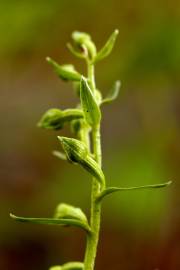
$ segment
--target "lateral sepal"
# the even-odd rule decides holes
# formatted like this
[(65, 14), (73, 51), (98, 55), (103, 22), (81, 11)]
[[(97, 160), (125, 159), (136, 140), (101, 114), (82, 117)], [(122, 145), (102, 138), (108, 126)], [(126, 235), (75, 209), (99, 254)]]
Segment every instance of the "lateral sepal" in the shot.
[(99, 62), (101, 60), (102, 60), (110, 54), (113, 48), (117, 37), (119, 33), (119, 30), (116, 29), (111, 35), (105, 44), (100, 51), (99, 51), (94, 59), (93, 64)]

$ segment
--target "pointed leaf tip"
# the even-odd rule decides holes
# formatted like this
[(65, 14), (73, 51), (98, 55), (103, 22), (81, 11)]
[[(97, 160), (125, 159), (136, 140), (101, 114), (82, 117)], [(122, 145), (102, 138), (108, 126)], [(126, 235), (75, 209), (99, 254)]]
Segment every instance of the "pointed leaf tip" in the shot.
[(14, 219), (16, 219), (16, 216), (14, 214), (10, 213), (9, 216)]
[(119, 80), (115, 82), (111, 90), (107, 96), (101, 101), (101, 105), (108, 104), (109, 104), (114, 101), (118, 97), (121, 85), (121, 80), (120, 82)]
[(69, 138), (63, 136), (57, 136), (58, 140), (60, 141), (62, 145), (64, 145), (69, 142), (68, 141), (67, 139)]
[(48, 55), (46, 58), (47, 63), (48, 62), (52, 61), (51, 60), (51, 59)]
[(114, 33), (116, 34), (114, 35), (118, 35), (119, 33), (119, 29), (115, 29)]
[(105, 44), (100, 51), (99, 51), (94, 59), (93, 63), (95, 63), (103, 59), (108, 56), (111, 52), (115, 44), (117, 37), (119, 33), (119, 31), (117, 28), (111, 35)]
[(166, 185), (167, 186), (171, 185), (173, 182), (172, 180), (171, 180), (167, 182)]

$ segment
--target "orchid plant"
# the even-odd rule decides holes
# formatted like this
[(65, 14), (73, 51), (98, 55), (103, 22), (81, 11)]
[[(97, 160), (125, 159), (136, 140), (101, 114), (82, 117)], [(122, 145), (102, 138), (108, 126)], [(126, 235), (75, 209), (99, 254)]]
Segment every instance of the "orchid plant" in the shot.
[(102, 117), (101, 107), (114, 101), (118, 96), (121, 83), (116, 81), (107, 97), (103, 98), (101, 93), (96, 86), (95, 77), (95, 65), (110, 54), (114, 46), (119, 31), (115, 30), (111, 35), (103, 47), (97, 52), (96, 47), (89, 34), (76, 31), (72, 33), (72, 38), (73, 44), (67, 44), (68, 48), (73, 55), (85, 61), (87, 68), (87, 75), (81, 75), (71, 64), (65, 65), (60, 65), (49, 57), (47, 57), (47, 62), (53, 67), (59, 78), (66, 82), (72, 82), (80, 101), (76, 107), (63, 110), (57, 108), (49, 109), (42, 117), (38, 124), (39, 127), (51, 130), (59, 130), (63, 129), (64, 125), (69, 124), (73, 134), (73, 138), (58, 136), (58, 139), (62, 146), (64, 152), (54, 151), (53, 153), (57, 158), (68, 161), (72, 164), (78, 164), (92, 176), (92, 185), (90, 209), (90, 220), (81, 209), (65, 203), (60, 203), (56, 208), (53, 218), (34, 218), (20, 217), (10, 214), (13, 219), (22, 222), (28, 222), (40, 224), (58, 225), (65, 226), (75, 226), (84, 230), (87, 235), (87, 240), (85, 254), (83, 262), (70, 262), (63, 265), (55, 266), (50, 267), (50, 270), (94, 270), (100, 229), (101, 213), (101, 207), (103, 199), (112, 193), (138, 189), (147, 189), (161, 188), (169, 185), (171, 182), (153, 185), (148, 185), (136, 187), (107, 187), (105, 175), (102, 169), (101, 138), (101, 115)]

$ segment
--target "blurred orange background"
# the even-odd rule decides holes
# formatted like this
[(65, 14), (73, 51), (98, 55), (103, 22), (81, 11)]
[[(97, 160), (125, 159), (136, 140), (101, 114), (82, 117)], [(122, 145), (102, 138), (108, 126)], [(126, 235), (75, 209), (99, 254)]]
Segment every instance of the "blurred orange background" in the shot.
[[(90, 177), (80, 168), (59, 160), (52, 156), (52, 150), (60, 148), (56, 136), (60, 133), (37, 129), (36, 124), (43, 113), (50, 108), (65, 108), (74, 107), (77, 101), (71, 86), (59, 80), (44, 59), (47, 55), (62, 63), (73, 63), (80, 72), (86, 72), (83, 64), (69, 53), (65, 45), (70, 40), (72, 31), (77, 30), (90, 33), (99, 50), (114, 29), (118, 28), (120, 32), (116, 45), (111, 56), (96, 66), (97, 86), (105, 96), (115, 80), (121, 79), (122, 86), (118, 100), (103, 109), (102, 137), (103, 143), (103, 166), (109, 185), (125, 186), (160, 183), (173, 179), (173, 183), (169, 188), (155, 190), (126, 192), (112, 195), (103, 202), (103, 210), (102, 227), (96, 269), (151, 270), (180, 270), (180, 191), (179, 187), (180, 169), (180, 39), (180, 2), (173, 0), (132, 1), (128, 0), (96, 1), (92, 0), (82, 1), (53, 0), (21, 1), (16, 0), (0, 2), (0, 121), (1, 125), (0, 142), (0, 212), (1, 216), (0, 229), (0, 269), (27, 270), (43, 270), (52, 265), (62, 264), (70, 260), (82, 260), (84, 255), (85, 241), (85, 234), (78, 229), (39, 225), (19, 224), (9, 218), (9, 212), (24, 216), (51, 217), (55, 207), (61, 201), (81, 207), (89, 216), (90, 188)], [(59, 134), (70, 135), (69, 127)]]

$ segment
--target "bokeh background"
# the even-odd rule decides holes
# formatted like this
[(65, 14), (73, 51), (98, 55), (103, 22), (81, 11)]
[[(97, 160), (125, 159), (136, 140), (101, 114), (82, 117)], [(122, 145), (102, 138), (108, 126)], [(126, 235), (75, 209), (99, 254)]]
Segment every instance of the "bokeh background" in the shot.
[[(81, 72), (85, 73), (85, 66), (68, 52), (65, 44), (70, 40), (71, 32), (77, 30), (90, 32), (99, 50), (114, 29), (118, 28), (120, 32), (118, 40), (111, 56), (98, 64), (96, 70), (96, 76), (98, 87), (105, 96), (116, 79), (121, 79), (122, 86), (119, 98), (111, 105), (104, 107), (102, 128), (103, 138), (103, 166), (109, 185), (125, 186), (157, 183), (173, 180), (173, 185), (162, 190), (138, 191), (115, 194), (107, 198), (103, 204), (102, 230), (97, 259), (96, 269), (151, 270), (180, 270), (180, 194), (179, 190), (180, 164), (180, 33), (180, 1), (156, 0), (146, 1), (114, 0), (108, 1), (82, 0), (70, 1), (66, 0), (6, 1), (1, 0), (0, 5), (0, 167), (0, 269), (27, 270), (43, 270), (52, 265), (65, 263), (70, 260), (83, 260), (85, 244), (85, 234), (78, 229), (36, 225), (19, 224), (9, 218), (9, 211), (23, 216), (48, 217), (52, 216), (55, 206), (61, 201), (80, 206), (88, 214), (90, 195), (90, 177), (78, 167), (59, 160), (52, 156), (51, 151), (60, 147), (56, 137), (59, 133), (36, 129), (36, 124), (46, 110), (53, 107), (69, 108), (75, 105), (77, 100), (71, 86), (60, 81), (45, 60), (46, 55), (53, 57), (60, 63), (74, 63)], [(70, 135), (68, 126), (61, 134)]]

